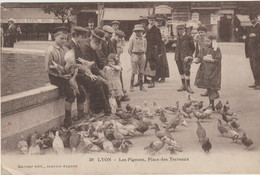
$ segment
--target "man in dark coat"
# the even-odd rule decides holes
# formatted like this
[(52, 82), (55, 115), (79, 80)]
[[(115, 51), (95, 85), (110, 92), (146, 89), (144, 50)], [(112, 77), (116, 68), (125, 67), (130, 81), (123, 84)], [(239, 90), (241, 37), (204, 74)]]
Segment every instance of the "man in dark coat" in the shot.
[(97, 51), (101, 49), (101, 41), (105, 41), (104, 36), (105, 34), (103, 30), (99, 28), (96, 28), (92, 33), (92, 34), (91, 38), (86, 39), (84, 43), (83, 42), (81, 46), (82, 50), (83, 58), (84, 59), (88, 61), (92, 61), (96, 64), (91, 68), (91, 72), (95, 75), (93, 83), (96, 84), (96, 88), (92, 88), (92, 90), (90, 96), (90, 108), (92, 112), (98, 113), (104, 110), (105, 115), (110, 115), (111, 113), (111, 108), (108, 101), (109, 97), (109, 92), (106, 80), (105, 81), (103, 73), (101, 69), (101, 65), (97, 54)]
[(16, 41), (17, 30), (15, 24), (14, 25), (14, 21), (11, 17), (8, 21), (8, 29), (5, 35), (6, 37), (6, 44), (7, 42), (6, 46), (9, 47), (14, 47), (14, 44)]
[(97, 53), (99, 60), (100, 64), (100, 68), (103, 69), (106, 64), (108, 56), (112, 53), (116, 54), (116, 49), (113, 44), (111, 40), (114, 30), (111, 26), (107, 25), (103, 26), (103, 28), (105, 32), (105, 41), (102, 41), (101, 46), (102, 47), (101, 50), (98, 50)]
[(254, 88), (256, 90), (260, 90), (260, 24), (256, 21), (258, 21), (257, 16), (256, 14), (250, 14), (249, 16), (250, 20), (253, 25), (250, 29), (245, 42), (245, 47), (246, 57), (249, 58), (250, 62), (250, 64), (253, 75), (255, 81), (254, 85), (249, 86), (250, 88)]
[[(155, 81), (156, 63), (157, 59), (159, 59), (162, 53), (161, 45), (162, 41), (161, 32), (160, 34), (160, 29), (157, 27), (155, 25), (156, 16), (152, 14), (148, 16), (149, 22), (146, 33), (147, 46), (146, 57), (146, 64), (145, 69), (147, 69), (147, 66), (150, 66), (150, 70), (152, 71), (150, 75), (148, 75), (152, 77), (152, 81), (151, 79), (150, 84), (147, 88), (151, 88), (155, 87)], [(146, 72), (145, 75), (147, 75)]]
[(183, 91), (187, 90), (187, 92), (192, 93), (193, 93), (193, 91), (190, 86), (190, 74), (191, 62), (193, 58), (194, 57), (192, 57), (195, 50), (195, 47), (193, 38), (190, 34), (191, 26), (183, 26), (179, 31), (179, 35), (177, 39), (177, 44), (175, 54), (175, 58), (176, 62), (179, 72), (181, 78), (182, 86), (176, 91)]

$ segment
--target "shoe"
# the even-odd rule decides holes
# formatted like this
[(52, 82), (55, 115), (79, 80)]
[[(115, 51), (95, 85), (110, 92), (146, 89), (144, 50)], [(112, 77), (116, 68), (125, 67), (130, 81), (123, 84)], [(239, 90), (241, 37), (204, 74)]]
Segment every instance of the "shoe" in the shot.
[(258, 85), (253, 89), (256, 90), (260, 90), (260, 85)]
[(176, 90), (180, 92), (181, 91), (186, 91), (186, 85), (185, 84), (181, 84), (183, 85), (178, 89)]
[(142, 85), (140, 88), (140, 91), (147, 91)]
[(256, 87), (255, 83), (254, 85), (247, 86), (250, 88), (255, 88)]
[(154, 82), (151, 82), (149, 86), (148, 87), (148, 88), (152, 88), (156, 86), (155, 85)]
[(188, 86), (187, 88), (187, 92), (191, 93), (192, 94), (195, 92), (190, 88), (192, 87)]
[(145, 84), (149, 84), (151, 82), (145, 78), (144, 81)]
[(134, 92), (133, 86), (130, 86), (130, 90), (128, 91), (133, 92)]
[(130, 98), (127, 96), (123, 96), (121, 99), (121, 101), (130, 101)]
[(160, 83), (164, 83), (165, 82), (165, 78), (163, 78), (158, 81)]
[(201, 96), (206, 97), (208, 96), (208, 92), (207, 91), (204, 93), (200, 94)]

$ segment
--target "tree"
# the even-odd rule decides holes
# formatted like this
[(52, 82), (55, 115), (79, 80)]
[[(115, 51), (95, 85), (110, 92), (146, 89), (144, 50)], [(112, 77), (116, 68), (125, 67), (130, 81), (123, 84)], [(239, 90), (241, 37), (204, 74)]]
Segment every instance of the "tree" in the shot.
[(52, 13), (58, 18), (61, 19), (63, 25), (64, 25), (66, 21), (67, 22), (69, 27), (70, 27), (71, 20), (70, 20), (73, 15), (77, 15), (80, 11), (83, 8), (76, 6), (78, 7), (72, 7), (71, 5), (69, 6), (54, 5), (50, 5), (43, 8), (43, 10), (44, 12), (49, 14)]

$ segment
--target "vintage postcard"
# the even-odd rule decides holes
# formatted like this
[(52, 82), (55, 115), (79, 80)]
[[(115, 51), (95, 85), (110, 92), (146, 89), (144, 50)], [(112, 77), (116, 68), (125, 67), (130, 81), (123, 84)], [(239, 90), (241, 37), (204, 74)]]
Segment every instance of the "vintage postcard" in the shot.
[(50, 2), (1, 2), (1, 172), (5, 175), (89, 174), (259, 174), (260, 114), (260, 1), (146, 1), (112, 2), (106, 1)]

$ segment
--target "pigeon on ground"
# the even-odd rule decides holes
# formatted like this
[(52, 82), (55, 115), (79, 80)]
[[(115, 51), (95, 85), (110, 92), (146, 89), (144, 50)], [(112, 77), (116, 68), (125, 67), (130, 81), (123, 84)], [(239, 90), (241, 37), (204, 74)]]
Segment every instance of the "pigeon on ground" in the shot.
[(242, 144), (246, 146), (246, 148), (250, 147), (253, 143), (253, 141), (249, 138), (247, 137), (246, 133), (243, 133), (243, 135), (241, 139)]
[(209, 140), (209, 138), (206, 138), (202, 145), (202, 149), (206, 152), (209, 152), (212, 147), (212, 145)]
[(206, 130), (204, 129), (199, 121), (197, 121), (197, 126), (198, 124), (197, 131), (197, 135), (199, 139), (199, 142), (202, 143), (205, 141), (206, 137)]

